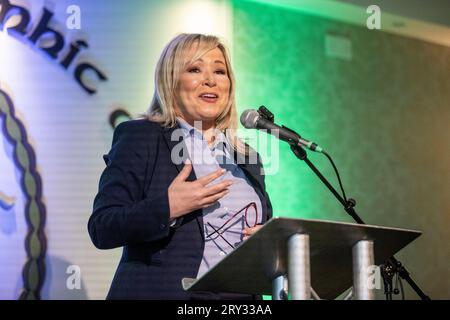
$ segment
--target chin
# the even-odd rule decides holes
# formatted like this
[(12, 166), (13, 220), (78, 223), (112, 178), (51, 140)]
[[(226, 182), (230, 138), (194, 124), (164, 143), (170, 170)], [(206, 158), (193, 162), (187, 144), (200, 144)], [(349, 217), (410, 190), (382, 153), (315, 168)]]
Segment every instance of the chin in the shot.
[(221, 112), (222, 111), (216, 111), (214, 112), (204, 112), (200, 114), (200, 119), (203, 121), (215, 121), (219, 116)]

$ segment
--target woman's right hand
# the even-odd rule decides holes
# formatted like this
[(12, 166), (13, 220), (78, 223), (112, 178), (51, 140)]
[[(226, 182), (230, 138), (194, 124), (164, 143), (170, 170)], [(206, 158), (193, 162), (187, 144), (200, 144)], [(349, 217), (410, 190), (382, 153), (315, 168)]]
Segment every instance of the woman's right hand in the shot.
[(170, 218), (171, 220), (184, 215), (198, 209), (208, 207), (214, 204), (228, 193), (232, 182), (231, 180), (225, 180), (216, 184), (208, 185), (213, 181), (220, 177), (225, 173), (225, 169), (219, 169), (201, 178), (194, 181), (186, 181), (192, 170), (192, 164), (187, 162), (181, 171), (168, 188), (168, 194), (170, 210)]

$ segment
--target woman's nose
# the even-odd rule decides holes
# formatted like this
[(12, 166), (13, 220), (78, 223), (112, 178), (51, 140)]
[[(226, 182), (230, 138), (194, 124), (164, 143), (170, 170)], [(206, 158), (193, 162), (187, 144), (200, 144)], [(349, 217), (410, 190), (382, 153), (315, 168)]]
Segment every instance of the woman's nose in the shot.
[(216, 85), (216, 82), (212, 73), (210, 72), (206, 72), (204, 78), (203, 84), (207, 86), (212, 87)]

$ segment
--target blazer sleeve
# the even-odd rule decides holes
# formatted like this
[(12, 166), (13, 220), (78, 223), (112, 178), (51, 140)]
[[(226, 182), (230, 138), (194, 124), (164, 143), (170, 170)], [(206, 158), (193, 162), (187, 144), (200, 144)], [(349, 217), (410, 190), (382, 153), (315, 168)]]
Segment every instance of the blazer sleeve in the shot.
[(98, 249), (110, 249), (136, 243), (155, 241), (168, 236), (170, 228), (169, 221), (169, 212), (168, 189), (158, 194), (150, 195), (144, 198), (144, 192), (148, 171), (154, 167), (158, 148), (158, 132), (147, 122), (129, 121), (119, 125), (114, 132), (112, 147), (109, 153), (105, 158), (107, 165), (100, 178), (98, 193), (94, 199), (93, 212), (88, 223), (88, 230), (92, 241)]

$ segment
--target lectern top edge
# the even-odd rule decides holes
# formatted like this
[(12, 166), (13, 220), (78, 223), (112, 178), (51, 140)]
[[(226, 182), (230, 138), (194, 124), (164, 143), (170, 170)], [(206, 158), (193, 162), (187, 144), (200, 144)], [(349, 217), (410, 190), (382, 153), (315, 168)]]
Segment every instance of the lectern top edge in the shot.
[[(365, 224), (361, 224), (349, 222), (332, 220), (318, 219), (311, 219), (295, 218), (289, 217), (289, 219), (298, 220), (298, 221), (315, 222), (340, 225), (354, 226), (358, 226), (371, 228), (375, 228), (383, 230), (401, 231), (406, 232), (414, 232), (422, 235), (422, 231), (411, 229), (407, 229), (395, 227), (380, 226), (376, 225)], [(269, 224), (272, 221), (278, 220), (286, 218), (287, 217), (281, 216), (273, 216), (265, 225)]]

